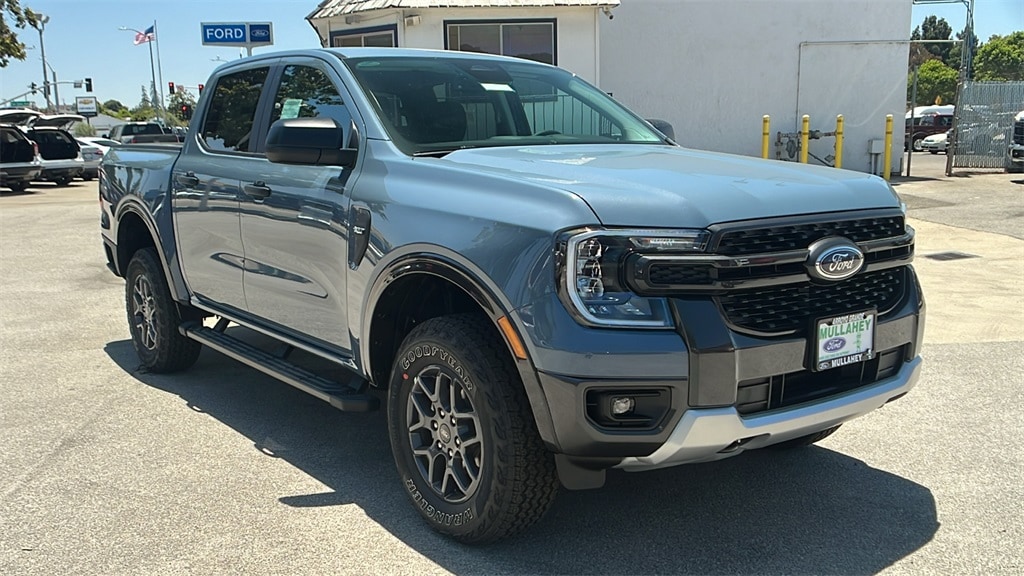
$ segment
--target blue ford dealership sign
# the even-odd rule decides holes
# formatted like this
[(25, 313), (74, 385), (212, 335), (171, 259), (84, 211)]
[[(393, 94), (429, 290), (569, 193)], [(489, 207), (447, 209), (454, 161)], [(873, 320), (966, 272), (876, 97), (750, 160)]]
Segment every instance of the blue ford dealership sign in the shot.
[(202, 44), (206, 45), (247, 47), (273, 45), (272, 22), (259, 22), (257, 23), (201, 23)]

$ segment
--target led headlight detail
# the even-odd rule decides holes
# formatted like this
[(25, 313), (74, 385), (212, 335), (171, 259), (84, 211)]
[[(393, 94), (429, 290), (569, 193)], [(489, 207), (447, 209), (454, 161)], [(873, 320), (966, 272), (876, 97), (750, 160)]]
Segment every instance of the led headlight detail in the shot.
[(563, 295), (583, 322), (599, 326), (657, 328), (672, 327), (672, 321), (664, 298), (648, 298), (635, 295), (623, 282), (623, 270), (626, 258), (635, 253), (690, 253), (704, 251), (709, 234), (701, 230), (590, 230), (566, 238), (565, 250)]

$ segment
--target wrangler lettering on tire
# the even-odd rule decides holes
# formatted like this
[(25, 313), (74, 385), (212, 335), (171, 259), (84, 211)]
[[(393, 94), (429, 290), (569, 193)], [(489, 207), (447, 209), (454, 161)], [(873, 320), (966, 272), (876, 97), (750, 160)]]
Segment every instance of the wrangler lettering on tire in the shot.
[(436, 529), (466, 543), (488, 542), (514, 534), (538, 521), (551, 505), (559, 486), (552, 455), (545, 448), (535, 427), (523, 386), (497, 332), (483, 316), (455, 315), (428, 320), (414, 329), (403, 342), (392, 371), (388, 402), (388, 428), (396, 464), (407, 492), (417, 510)]

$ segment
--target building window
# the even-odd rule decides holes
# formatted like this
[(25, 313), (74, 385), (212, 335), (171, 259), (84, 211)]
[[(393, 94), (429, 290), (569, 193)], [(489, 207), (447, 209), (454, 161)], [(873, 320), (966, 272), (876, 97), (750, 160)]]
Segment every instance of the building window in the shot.
[(446, 49), (510, 56), (556, 65), (556, 31), (555, 20), (537, 20), (523, 21), (468, 21), (446, 22)]
[(397, 47), (397, 25), (389, 25), (378, 27), (336, 31), (330, 32), (331, 47)]

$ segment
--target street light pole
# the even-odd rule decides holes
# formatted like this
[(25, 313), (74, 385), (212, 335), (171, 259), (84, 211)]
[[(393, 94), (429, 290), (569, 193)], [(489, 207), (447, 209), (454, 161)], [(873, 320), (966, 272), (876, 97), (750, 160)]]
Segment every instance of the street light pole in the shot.
[(47, 112), (50, 108), (49, 85), (47, 71), (47, 67), (44, 44), (43, 40), (45, 24), (49, 21), (49, 17), (42, 14), (38, 14), (37, 25), (36, 27), (39, 33), (40, 43), (40, 49), (42, 60), (43, 93), (46, 104)]

